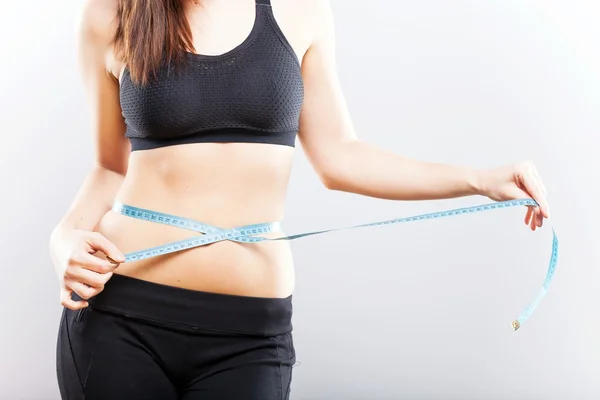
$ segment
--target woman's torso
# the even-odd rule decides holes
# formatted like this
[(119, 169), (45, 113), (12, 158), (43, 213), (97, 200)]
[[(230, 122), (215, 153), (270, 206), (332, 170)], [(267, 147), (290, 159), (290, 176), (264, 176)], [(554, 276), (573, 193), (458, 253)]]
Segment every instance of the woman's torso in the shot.
[[(115, 200), (125, 204), (190, 218), (223, 228), (228, 228), (255, 223), (281, 221), (284, 216), (285, 197), (295, 147), (281, 144), (282, 138), (264, 142), (245, 143), (236, 140), (220, 143), (216, 140), (202, 141), (202, 132), (198, 132), (198, 139), (191, 143), (136, 150), (130, 154), (128, 173)], [(222, 241), (207, 246), (149, 259), (121, 264), (115, 272), (153, 282), (197, 290), (262, 297), (287, 297), (294, 289), (293, 263), (288, 244), (284, 241), (266, 242), (250, 244)], [(272, 38), (277, 29), (286, 36), (278, 39), (281, 46), (275, 53), (285, 58), (284, 47), (293, 55), (299, 72), (299, 61), (308, 46), (309, 34), (303, 26), (308, 26), (297, 18), (300, 2), (273, 1), (271, 13), (275, 18), (264, 23), (263, 28), (272, 30), (266, 35), (253, 34), (255, 40), (263, 40), (262, 45), (248, 40), (249, 33), (256, 29), (256, 19), (267, 5), (255, 6), (253, 0), (206, 1), (199, 7), (190, 7), (188, 15), (196, 49), (199, 66), (206, 69), (206, 62), (215, 67), (217, 75), (225, 72), (219, 64), (229, 64), (240, 52), (231, 50), (243, 44), (247, 48), (278, 45), (265, 43), (265, 38)], [(96, 229), (126, 253), (135, 251), (198, 235), (186, 230), (131, 218), (110, 211), (102, 219)], [(127, 71), (124, 65), (114, 65), (113, 73), (120, 78), (122, 89), (121, 100), (126, 122), (136, 111), (122, 98), (126, 85)], [(263, 86), (271, 84), (274, 92), (294, 89), (276, 82), (264, 82)], [(232, 80), (243, 79), (251, 67), (243, 64)], [(167, 124), (163, 124), (161, 134), (168, 136)], [(141, 110), (149, 108), (148, 102), (143, 98)], [(253, 54), (253, 66), (262, 55)], [(211, 96), (204, 96), (204, 101), (211, 102)], [(277, 56), (267, 62), (278, 63)], [(270, 236), (280, 236), (284, 232), (275, 232)], [(202, 79), (204, 75), (198, 73), (196, 79)], [(177, 110), (173, 110), (173, 118), (177, 117)], [(154, 116), (161, 122), (162, 115)], [(245, 120), (252, 121), (251, 114)], [(199, 124), (206, 119), (197, 119)], [(173, 126), (179, 126), (176, 119)]]

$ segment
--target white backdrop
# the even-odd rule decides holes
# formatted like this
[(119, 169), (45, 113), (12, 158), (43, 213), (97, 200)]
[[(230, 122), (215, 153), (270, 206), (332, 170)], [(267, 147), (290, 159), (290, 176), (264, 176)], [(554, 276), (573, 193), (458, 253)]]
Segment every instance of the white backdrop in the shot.
[[(558, 271), (548, 296), (524, 327), (515, 334), (509, 324), (533, 298), (542, 283), (549, 258), (551, 234), (547, 228), (532, 234), (522, 223), (523, 210), (512, 210), (304, 239), (293, 245), (298, 276), (295, 298), (295, 339), (300, 366), (295, 369), (292, 399), (531, 400), (596, 399), (600, 398), (600, 323), (596, 306), (600, 303), (598, 217), (600, 125), (600, 4), (594, 0), (419, 1), (332, 1), (337, 25), (339, 72), (360, 138), (412, 157), (479, 167), (490, 167), (526, 159), (535, 161), (548, 188), (551, 208), (561, 243)], [(47, 252), (48, 234), (69, 205), (92, 161), (92, 145), (83, 93), (76, 65), (74, 26), (81, 2), (28, 1), (3, 4), (0, 19), (0, 124), (2, 143), (0, 147), (2, 289), (0, 343), (0, 399), (58, 399), (54, 362), (56, 333), (60, 310), (57, 282)], [(477, 198), (411, 203), (390, 202), (325, 191), (298, 147), (284, 228), (290, 233), (486, 202)]]

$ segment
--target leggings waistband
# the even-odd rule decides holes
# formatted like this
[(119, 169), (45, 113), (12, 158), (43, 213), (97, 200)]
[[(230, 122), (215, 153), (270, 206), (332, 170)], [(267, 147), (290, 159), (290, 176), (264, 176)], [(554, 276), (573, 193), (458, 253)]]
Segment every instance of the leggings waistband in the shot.
[(134, 318), (138, 318), (162, 324), (179, 326), (199, 330), (235, 333), (262, 336), (273, 336), (292, 332), (292, 296), (285, 298), (265, 298), (213, 293), (180, 288), (146, 281), (121, 275), (114, 274), (101, 293), (89, 300), (90, 307), (116, 313)]

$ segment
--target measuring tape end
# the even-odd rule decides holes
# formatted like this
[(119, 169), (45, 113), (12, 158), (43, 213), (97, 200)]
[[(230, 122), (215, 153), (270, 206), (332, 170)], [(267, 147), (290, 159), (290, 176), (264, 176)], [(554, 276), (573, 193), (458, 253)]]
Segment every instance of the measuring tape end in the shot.
[(516, 320), (511, 323), (513, 324), (511, 324), (514, 330), (515, 331), (516, 331), (520, 328), (520, 324), (518, 320)]

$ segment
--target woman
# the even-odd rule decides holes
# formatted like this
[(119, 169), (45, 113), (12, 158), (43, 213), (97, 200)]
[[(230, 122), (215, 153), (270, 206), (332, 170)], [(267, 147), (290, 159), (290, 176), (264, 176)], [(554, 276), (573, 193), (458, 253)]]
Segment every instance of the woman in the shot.
[[(82, 74), (91, 105), (97, 160), (73, 204), (51, 236), (51, 254), (61, 282), (61, 303), (65, 308), (60, 327), (57, 356), (59, 384), (63, 399), (285, 399), (289, 397), (292, 365), (295, 361), (291, 322), (294, 279), (291, 254), (286, 241), (243, 243), (228, 240), (143, 260), (125, 262), (125, 254), (198, 235), (188, 230), (133, 218), (111, 209), (115, 202), (188, 218), (222, 228), (281, 220), (296, 135), (321, 180), (329, 188), (378, 198), (401, 200), (438, 199), (480, 194), (498, 201), (532, 196), (540, 206), (528, 209), (524, 222), (535, 230), (549, 214), (543, 185), (531, 162), (484, 171), (416, 161), (373, 147), (356, 139), (335, 71), (333, 21), (326, 0), (203, 0), (201, 4), (186, 0), (88, 0), (82, 16), (79, 48)], [(284, 236), (279, 230), (262, 236), (274, 238)]]

